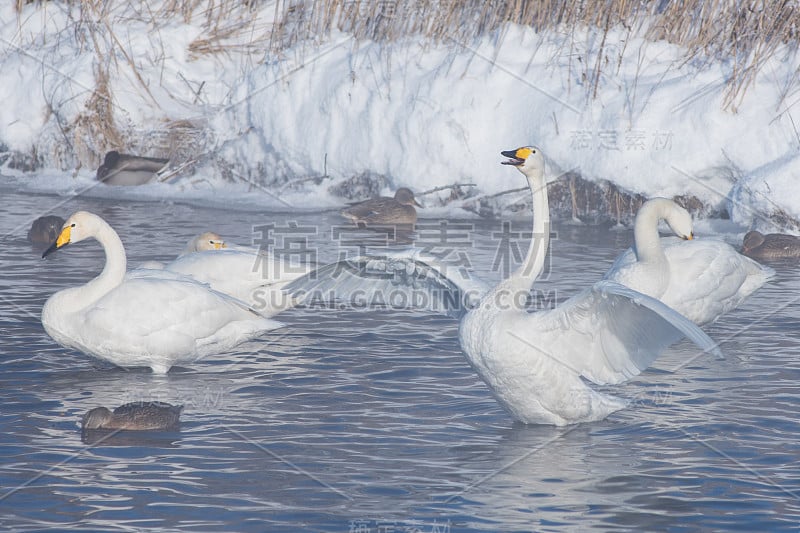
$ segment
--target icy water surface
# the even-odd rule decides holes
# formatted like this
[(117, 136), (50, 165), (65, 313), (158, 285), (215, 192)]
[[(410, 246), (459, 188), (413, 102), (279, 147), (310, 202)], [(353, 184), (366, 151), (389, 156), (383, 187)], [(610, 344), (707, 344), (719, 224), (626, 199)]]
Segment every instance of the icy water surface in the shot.
[[(0, 525), (11, 530), (343, 531), (374, 532), (657, 530), (796, 530), (800, 519), (799, 417), (800, 404), (800, 275), (793, 265), (777, 265), (778, 279), (736, 310), (705, 329), (723, 348), (725, 360), (704, 356), (682, 366), (696, 353), (685, 341), (668, 350), (648, 372), (615, 390), (634, 404), (601, 422), (562, 428), (514, 424), (467, 365), (458, 345), (456, 320), (414, 311), (347, 311), (296, 309), (278, 316), (287, 326), (235, 350), (156, 377), (146, 369), (123, 370), (57, 345), (43, 331), (38, 317), (45, 299), (54, 291), (86, 281), (100, 271), (103, 253), (94, 241), (74, 244), (46, 259), (24, 238), (31, 219), (52, 207), (62, 217), (80, 208), (97, 212), (118, 230), (128, 250), (130, 264), (174, 256), (192, 235), (211, 228), (238, 244), (252, 244), (254, 225), (271, 225), (272, 245), (291, 250), (316, 250), (316, 259), (324, 262), (357, 248), (355, 237), (334, 213), (314, 215), (234, 212), (166, 204), (55, 198), (2, 191), (0, 274)], [(563, 300), (599, 278), (617, 254), (631, 243), (631, 233), (598, 228), (559, 226), (552, 244), (552, 268), (536, 292), (544, 306)], [(431, 246), (490, 280), (497, 279), (527, 242), (514, 233), (526, 230), (527, 223), (467, 222), (464, 227), (446, 226), (447, 241), (442, 242), (439, 221), (425, 219), (416, 244)], [(102, 442), (82, 442), (79, 420), (88, 409), (138, 400), (156, 400), (185, 405), (180, 428), (171, 432), (120, 433)]]

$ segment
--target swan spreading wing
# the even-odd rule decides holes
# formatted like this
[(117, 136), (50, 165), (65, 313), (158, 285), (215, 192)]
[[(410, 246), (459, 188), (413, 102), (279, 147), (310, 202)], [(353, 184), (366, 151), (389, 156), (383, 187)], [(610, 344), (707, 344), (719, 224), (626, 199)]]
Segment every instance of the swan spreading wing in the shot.
[(721, 357), (721, 352), (715, 342), (690, 320), (658, 300), (614, 282), (600, 281), (552, 310), (528, 315), (521, 320), (535, 323), (535, 327), (515, 329), (519, 340), (532, 346), (542, 346), (558, 355), (552, 357), (568, 368), (597, 384), (617, 384), (638, 375), (650, 365), (666, 347), (685, 337), (694, 343), (703, 351)]
[[(701, 350), (721, 356), (719, 348), (702, 330), (686, 318), (659, 301), (614, 282), (600, 281), (552, 310), (518, 315), (521, 321), (536, 324), (507, 324), (520, 342), (552, 352), (553, 358), (569, 369), (597, 384), (619, 383), (639, 374), (651, 364), (666, 347), (685, 337), (696, 344)], [(456, 269), (448, 268), (427, 258), (423, 261), (419, 254), (407, 254), (390, 256), (363, 256), (327, 265), (289, 284), (285, 289), (304, 303), (341, 301), (353, 303), (360, 307), (378, 305), (422, 308), (460, 319), (473, 308), (487, 292), (487, 286), (473, 277), (465, 276)], [(391, 297), (396, 293), (408, 295), (405, 299)]]
[(419, 249), (376, 256), (361, 256), (344, 260), (321, 267), (289, 283), (285, 288), (292, 297), (307, 305), (319, 303), (343, 302), (359, 308), (382, 306), (424, 309), (456, 318), (460, 318), (476, 305), (488, 290), (487, 285), (459, 268), (443, 264), (434, 258), (422, 255)]

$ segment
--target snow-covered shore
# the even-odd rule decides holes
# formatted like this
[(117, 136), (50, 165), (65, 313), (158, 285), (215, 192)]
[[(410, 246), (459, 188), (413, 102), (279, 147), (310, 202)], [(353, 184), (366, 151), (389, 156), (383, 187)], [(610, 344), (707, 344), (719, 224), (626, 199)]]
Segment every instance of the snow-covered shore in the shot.
[[(274, 58), (260, 44), (243, 41), (218, 53), (197, 51), (202, 22), (168, 17), (156, 26), (124, 7), (95, 21), (104, 31), (87, 32), (76, 22), (76, 7), (49, 2), (24, 6), (19, 14), (9, 5), (0, 6), (0, 58), (4, 80), (0, 85), (0, 142), (8, 152), (35, 162), (36, 173), (4, 178), (10, 186), (67, 194), (90, 188), (93, 193), (202, 202), (222, 198), (231, 206), (326, 208), (345, 203), (343, 182), (363, 172), (386, 177), (382, 193), (404, 185), (418, 191), (455, 183), (473, 183), (470, 195), (493, 194), (523, 185), (518, 174), (500, 166), (499, 150), (535, 143), (546, 152), (552, 177), (573, 170), (589, 181), (609, 180), (621, 191), (648, 196), (690, 195), (719, 211), (724, 210), (742, 227), (797, 230), (793, 221), (800, 220), (800, 189), (794, 184), (800, 171), (800, 107), (793, 86), (800, 59), (790, 45), (770, 56), (733, 111), (724, 107), (725, 81), (734, 74), (731, 61), (685, 62), (685, 52), (679, 46), (632, 37), (612, 29), (602, 47), (602, 67), (595, 98), (586, 77), (601, 47), (594, 29), (568, 37), (512, 25), (472, 42), (430, 43), (421, 38), (396, 39), (391, 45), (355, 39), (336, 30), (316, 44), (300, 43)], [(169, 180), (128, 191), (103, 192), (92, 187), (94, 170), (105, 150), (115, 146), (144, 155), (172, 156), (175, 165), (192, 160), (191, 169)], [(270, 25), (275, 6), (266, 5), (252, 15), (257, 24)], [(109, 119), (87, 111), (102, 109), (104, 97), (118, 138), (108, 138)], [(462, 200), (455, 200), (433, 212), (459, 212)], [(444, 204), (449, 192), (444, 190), (427, 204)], [(108, 84), (98, 92), (98, 78)]]

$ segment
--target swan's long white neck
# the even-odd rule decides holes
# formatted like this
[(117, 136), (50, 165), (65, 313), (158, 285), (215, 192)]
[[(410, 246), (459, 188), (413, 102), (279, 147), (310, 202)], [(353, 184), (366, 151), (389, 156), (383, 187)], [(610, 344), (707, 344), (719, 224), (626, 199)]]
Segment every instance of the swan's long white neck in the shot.
[(524, 303), (524, 299), (520, 300), (516, 295), (521, 292), (528, 292), (543, 269), (548, 247), (550, 226), (549, 208), (546, 184), (541, 168), (528, 171), (523, 170), (531, 189), (533, 214), (532, 237), (526, 257), (518, 269), (492, 291), (496, 300), (499, 295), (509, 295), (519, 304)]
[(662, 248), (659, 235), (658, 228), (659, 221), (666, 219), (669, 207), (673, 204), (668, 200), (661, 201), (657, 200), (652, 200), (643, 205), (637, 214), (634, 229), (634, 250), (636, 255), (637, 261), (645, 263), (661, 262), (666, 261), (666, 257)]
[(93, 225), (93, 230), (90, 235), (96, 238), (103, 248), (106, 258), (105, 266), (100, 274), (85, 285), (61, 291), (66, 297), (60, 299), (60, 308), (64, 311), (77, 311), (95, 302), (121, 283), (126, 273), (126, 256), (123, 244), (116, 232), (104, 221), (97, 217)]

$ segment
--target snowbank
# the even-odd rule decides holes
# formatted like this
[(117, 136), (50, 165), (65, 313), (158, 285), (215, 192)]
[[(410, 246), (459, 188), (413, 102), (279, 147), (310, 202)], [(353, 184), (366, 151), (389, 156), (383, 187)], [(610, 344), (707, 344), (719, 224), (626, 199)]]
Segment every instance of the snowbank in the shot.
[[(24, 7), (19, 17), (10, 5), (0, 6), (0, 53), (4, 82), (0, 84), (0, 142), (10, 150), (35, 154), (49, 179), (14, 179), (15, 186), (52, 189), (64, 194), (90, 185), (99, 158), (113, 143), (87, 115), (87, 106), (97, 105), (98, 64), (106, 75), (111, 114), (125, 149), (197, 163), (172, 181), (123, 194), (201, 200), (224, 197), (232, 204), (316, 208), (341, 205), (346, 199), (332, 195), (329, 188), (365, 171), (388, 177), (384, 193), (403, 185), (418, 191), (459, 182), (476, 184), (472, 194), (491, 194), (525, 185), (516, 171), (499, 166), (500, 150), (536, 143), (547, 154), (552, 177), (572, 169), (588, 180), (608, 180), (623, 190), (648, 196), (693, 195), (709, 206), (727, 209), (735, 223), (774, 231), (776, 222), (793, 230), (800, 217), (800, 191), (794, 186), (800, 143), (795, 95), (785, 96), (800, 66), (796, 51), (787, 47), (773, 55), (733, 111), (723, 109), (725, 80), (733, 74), (731, 62), (686, 63), (681, 48), (610, 31), (602, 50), (600, 78), (596, 91), (587, 85), (600, 45), (592, 28), (568, 38), (556, 32), (538, 34), (528, 27), (510, 26), (473, 42), (432, 44), (419, 39), (399, 40), (390, 45), (361, 41), (335, 31), (320, 44), (299, 43), (277, 58), (264, 53), (267, 47), (244, 41), (217, 53), (197, 51), (202, 21), (167, 18), (157, 28), (131, 15), (131, 6), (96, 21), (107, 26), (103, 42), (90, 43), (76, 26), (76, 7), (49, 2)], [(267, 5), (253, 15), (259, 25), (270, 25), (275, 7)]]

